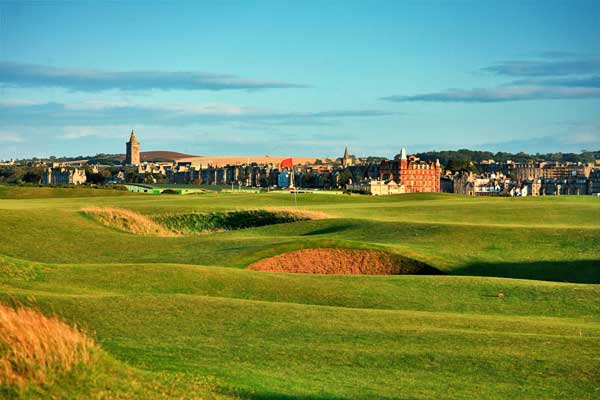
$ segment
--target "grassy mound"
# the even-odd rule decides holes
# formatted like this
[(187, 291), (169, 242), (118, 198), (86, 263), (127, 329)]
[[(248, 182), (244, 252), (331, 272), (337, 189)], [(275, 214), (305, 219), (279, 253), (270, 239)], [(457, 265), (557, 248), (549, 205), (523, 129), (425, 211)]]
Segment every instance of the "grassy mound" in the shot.
[(222, 212), (178, 214), (160, 216), (155, 218), (157, 222), (171, 230), (182, 233), (188, 233), (226, 231), (257, 227), (285, 223), (307, 220), (327, 218), (324, 213), (285, 209), (263, 209), (261, 210), (246, 210)]
[(440, 274), (440, 271), (416, 260), (381, 251), (371, 250), (335, 248), (320, 248), (318, 249), (304, 249), (286, 253), (261, 260), (250, 265), (248, 269), (258, 271), (318, 274), (356, 275), (389, 275), (412, 274)]
[[(164, 374), (177, 391), (189, 395), (198, 394), (185, 385), (188, 379), (213, 376), (219, 390), (237, 393), (248, 399), (475, 399), (548, 399), (552, 398), (597, 399), (597, 358), (600, 333), (599, 290), (597, 286), (501, 279), (443, 276), (371, 276), (288, 274), (266, 274), (228, 268), (141, 264), (47, 265), (48, 270), (36, 281), (0, 278), (0, 299), (10, 297), (23, 302), (35, 292), (37, 306), (44, 310), (55, 310), (64, 318), (91, 327), (105, 350), (136, 368), (151, 371), (152, 376), (133, 376), (138, 385), (146, 385), (151, 377)], [(499, 299), (499, 290), (507, 295)], [(123, 372), (115, 368), (114, 376)]]
[(141, 235), (149, 236), (170, 237), (177, 235), (171, 231), (166, 229), (149, 218), (129, 210), (119, 208), (107, 207), (87, 207), (82, 209), (84, 213), (99, 221), (104, 225), (124, 232)]

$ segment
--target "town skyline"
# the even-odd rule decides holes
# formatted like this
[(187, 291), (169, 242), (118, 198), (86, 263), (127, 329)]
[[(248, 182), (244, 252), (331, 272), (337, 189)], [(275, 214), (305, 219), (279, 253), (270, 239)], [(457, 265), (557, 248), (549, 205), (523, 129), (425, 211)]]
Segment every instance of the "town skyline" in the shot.
[[(269, 158), (284, 158), (324, 160), (332, 160), (341, 159), (339, 149), (344, 147), (349, 150), (347, 146), (341, 145), (337, 152), (332, 151), (330, 155), (324, 155), (320, 154), (299, 156), (291, 153), (271, 154), (250, 153), (246, 154), (191, 154), (182, 152), (177, 149), (167, 148), (160, 149), (154, 148), (141, 150), (140, 154), (164, 154), (178, 155), (173, 159), (182, 158), (202, 158), (227, 159), (231, 158), (240, 159), (246, 159), (250, 162), (256, 159)], [(524, 151), (511, 151), (471, 148), (453, 148), (455, 149), (444, 148), (421, 150), (418, 145), (413, 153), (419, 154), (436, 153), (449, 153), (472, 152), (496, 154), (500, 154), (527, 155), (532, 157), (532, 160), (539, 156), (546, 156), (550, 154), (561, 154), (566, 156), (571, 154), (580, 155), (591, 153), (594, 154), (600, 154), (600, 150), (594, 148), (569, 151), (547, 151), (549, 152), (537, 151), (532, 152)], [(67, 159), (73, 159), (91, 157), (96, 157), (104, 155), (111, 156), (121, 156), (126, 157), (127, 151), (115, 149), (115, 151), (104, 153), (96, 153), (92, 151), (88, 152), (84, 151), (80, 153), (68, 154), (29, 155), (25, 155), (21, 157), (0, 157), (0, 161), (40, 159), (38, 160)], [(401, 150), (406, 149), (405, 145), (400, 147), (388, 150), (385, 154), (362, 154), (352, 151), (350, 155), (357, 158), (393, 158), (399, 155)], [(142, 158), (141, 163), (146, 162)]]
[[(106, 153), (83, 152), (77, 155), (55, 154), (44, 156), (39, 156), (0, 158), (0, 161), (38, 159), (42, 160), (63, 159), (75, 159), (79, 157), (95, 157), (104, 155), (111, 156), (123, 156), (126, 161), (131, 159), (130, 142), (132, 138), (136, 144), (138, 153), (136, 162), (126, 162), (126, 164), (139, 164), (146, 161), (139, 156), (143, 153), (155, 158), (163, 154), (170, 157), (174, 160), (192, 158), (217, 159), (236, 159), (235, 163), (252, 162), (266, 163), (265, 159), (289, 158), (302, 159), (302, 165), (308, 160), (333, 160), (342, 159), (348, 156), (349, 149), (347, 145), (344, 146), (344, 156), (340, 157), (338, 148), (338, 154), (324, 156), (319, 154), (307, 156), (299, 156), (289, 153), (273, 154), (192, 154), (181, 152), (176, 149), (146, 149), (140, 150), (141, 145), (138, 141), (134, 128), (129, 134), (130, 138), (126, 143), (126, 148), (124, 152), (119, 151)], [(539, 158), (553, 154), (567, 156), (571, 154), (580, 155), (588, 154), (597, 160), (600, 149), (581, 149), (580, 151), (532, 152), (521, 151), (517, 152), (471, 148), (459, 148), (453, 149), (441, 148), (424, 151), (414, 151), (413, 153), (421, 154), (436, 153), (449, 153), (472, 152), (509, 155), (526, 155)], [(358, 158), (391, 158), (398, 157), (401, 151), (406, 151), (406, 146), (402, 146), (397, 149), (389, 149), (386, 155), (360, 154), (352, 152), (351, 156)]]
[(526, 154), (475, 152), (464, 150), (456, 152), (436, 152), (409, 154), (405, 147), (391, 159), (378, 157), (358, 157), (351, 155), (346, 145), (342, 157), (328, 158), (303, 158), (275, 156), (219, 157), (186, 155), (181, 153), (153, 151), (142, 153), (142, 144), (132, 129), (125, 145), (125, 155), (99, 155), (84, 159), (36, 159), (0, 162), (0, 183), (56, 185), (119, 185), (120, 189), (141, 193), (159, 194), (168, 189), (147, 185), (188, 185), (180, 194), (202, 190), (201, 185), (230, 187), (248, 187), (254, 190), (341, 190), (345, 193), (357, 193), (377, 196), (413, 193), (450, 193), (474, 196), (509, 196), (514, 197), (555, 195), (600, 195), (600, 152), (541, 154), (531, 157)]
[(141, 5), (130, 1), (117, 9), (113, 3), (47, 3), (40, 7), (28, 2), (3, 2), (0, 7), (3, 18), (0, 46), (0, 159), (89, 154), (88, 148), (98, 153), (112, 153), (121, 147), (122, 134), (133, 129), (143, 134), (146, 149), (173, 150), (202, 156), (281, 154), (332, 157), (346, 144), (357, 154), (389, 157), (398, 142), (416, 152), (458, 148), (515, 152), (575, 152), (600, 149), (600, 88), (598, 84), (600, 57), (596, 46), (600, 38), (595, 17), (600, 11), (599, 3), (584, 0), (567, 3), (553, 2), (544, 5), (543, 13), (535, 2), (504, 2), (500, 5), (483, 2), (346, 2), (282, 4), (275, 2), (193, 4), (189, 3)]

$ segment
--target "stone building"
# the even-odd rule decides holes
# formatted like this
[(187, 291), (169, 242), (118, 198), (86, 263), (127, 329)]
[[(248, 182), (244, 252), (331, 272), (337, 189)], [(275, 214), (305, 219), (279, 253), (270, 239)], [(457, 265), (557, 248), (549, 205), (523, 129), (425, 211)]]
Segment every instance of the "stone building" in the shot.
[(440, 192), (440, 180), (442, 168), (439, 161), (433, 162), (426, 162), (414, 156), (407, 157), (406, 150), (402, 148), (400, 160), (385, 160), (380, 162), (380, 180), (386, 181), (393, 180), (398, 184), (404, 186), (406, 193), (425, 192)]
[(130, 136), (130, 140), (126, 144), (126, 152), (125, 165), (140, 165), (140, 142), (136, 138), (133, 129)]
[(583, 177), (578, 178), (577, 177), (569, 179), (552, 179), (542, 178), (541, 195), (584, 195), (588, 193), (588, 180)]
[(537, 179), (533, 180), (527, 181), (523, 185), (527, 185), (528, 191), (528, 195), (531, 196), (540, 196), (541, 192), (542, 182), (541, 184), (541, 179)]
[[(462, 171), (453, 176), (453, 189), (455, 194), (462, 194), (472, 196), (495, 196), (503, 194), (511, 194), (510, 190), (514, 187), (509, 179), (500, 173), (485, 174), (477, 175), (470, 172)], [(524, 191), (529, 193), (529, 187)], [(520, 187), (518, 193), (522, 193)]]
[(381, 195), (385, 195), (400, 194), (405, 193), (405, 189), (404, 185), (398, 184), (395, 181), (391, 180), (387, 182), (380, 180), (369, 180), (356, 183), (350, 183), (346, 185), (346, 190), (353, 192), (357, 192), (376, 196)]
[(51, 168), (49, 167), (44, 170), (41, 177), (41, 183), (45, 185), (79, 185), (84, 183), (88, 180), (84, 169), (70, 169), (62, 167), (58, 168)]
[(588, 165), (569, 163), (558, 163), (555, 162), (551, 163), (545, 163), (542, 167), (543, 177), (547, 179), (560, 179), (587, 178), (592, 170), (592, 166)]
[(453, 182), (452, 187), (453, 189), (453, 193), (457, 194), (470, 195), (470, 196), (474, 195), (474, 183), (476, 176), (470, 172), (463, 171), (456, 173), (453, 177)]
[(541, 165), (538, 163), (520, 163), (518, 164), (514, 164), (510, 172), (517, 182), (525, 181), (536, 180), (544, 176), (544, 172)]
[(511, 184), (509, 179), (502, 175), (492, 174), (488, 176), (483, 176), (475, 179), (474, 184), (474, 196), (497, 196), (503, 194), (510, 194)]
[(588, 180), (588, 194), (593, 195), (600, 195), (600, 169), (594, 169), (590, 174)]

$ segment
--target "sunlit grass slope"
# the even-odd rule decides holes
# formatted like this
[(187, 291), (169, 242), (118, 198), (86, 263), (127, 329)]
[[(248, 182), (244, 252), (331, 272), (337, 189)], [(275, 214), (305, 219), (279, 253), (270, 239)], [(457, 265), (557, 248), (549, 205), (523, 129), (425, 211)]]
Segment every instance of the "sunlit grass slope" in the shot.
[[(220, 392), (235, 393), (244, 398), (436, 398), (463, 399), (474, 398), (595, 398), (599, 374), (597, 360), (600, 341), (600, 307), (595, 300), (600, 294), (598, 286), (500, 279), (457, 277), (409, 277), (312, 276), (269, 274), (225, 268), (169, 265), (36, 265), (31, 266), (27, 273), (2, 280), (2, 299), (26, 302), (35, 297), (35, 305), (44, 310), (58, 310), (60, 315), (95, 332), (99, 344), (115, 357), (133, 367), (156, 373), (167, 371), (193, 377), (216, 376)], [(504, 301), (498, 297), (499, 290), (505, 294)]]
[(172, 238), (146, 237), (119, 232), (82, 216), (81, 209), (88, 206), (118, 207), (135, 211), (151, 217), (181, 213), (287, 207), (294, 204), (290, 194), (227, 194), (210, 193), (193, 196), (143, 196), (14, 200), (0, 200), (0, 254), (37, 261), (67, 263), (159, 262), (210, 265), (242, 268), (261, 258), (300, 248), (333, 246), (383, 249), (412, 257), (452, 274), (509, 277), (574, 282), (600, 283), (600, 199), (582, 196), (538, 199), (470, 198), (441, 195), (410, 195), (379, 198), (333, 195), (303, 195), (298, 197), (298, 208), (306, 210), (317, 211), (332, 218), (204, 235)]
[(59, 198), (90, 197), (121, 196), (135, 194), (122, 190), (116, 190), (100, 188), (74, 187), (46, 187), (24, 186), (8, 186), (0, 185), (0, 199), (36, 199)]
[[(165, 237), (138, 236), (105, 226), (80, 212), (83, 207), (115, 207), (133, 211), (156, 220), (158, 216), (295, 207), (293, 196), (283, 193), (259, 194), (208, 193), (190, 196), (119, 196), (12, 199), (0, 200), (0, 302), (27, 304), (86, 329), (110, 361), (101, 377), (118, 379), (104, 391), (86, 378), (65, 379), (53, 394), (58, 398), (86, 398), (81, 393), (100, 398), (172, 397), (236, 397), (254, 399), (473, 399), (552, 399), (561, 398), (594, 399), (600, 397), (600, 301), (600, 204), (600, 199), (585, 196), (535, 199), (477, 198), (443, 195), (406, 195), (377, 198), (335, 195), (297, 195), (298, 208), (328, 215), (327, 219), (309, 220), (225, 232)], [(385, 250), (420, 260), (447, 273), (442, 276), (317, 276), (255, 272), (243, 269), (256, 260), (289, 251), (314, 247), (341, 247)], [(122, 383), (126, 374), (134, 374), (132, 389)], [(29, 391), (20, 397), (35, 397)]]

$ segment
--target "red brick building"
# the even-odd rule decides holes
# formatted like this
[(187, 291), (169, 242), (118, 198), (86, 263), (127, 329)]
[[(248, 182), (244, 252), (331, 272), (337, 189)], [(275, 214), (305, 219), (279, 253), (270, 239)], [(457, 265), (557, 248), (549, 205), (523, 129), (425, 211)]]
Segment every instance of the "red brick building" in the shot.
[(400, 160), (385, 160), (380, 163), (380, 179), (385, 180), (393, 180), (400, 185), (404, 185), (406, 193), (425, 192), (440, 192), (440, 179), (442, 170), (439, 161), (433, 162), (426, 162), (414, 156), (406, 157), (406, 151), (403, 147)]

